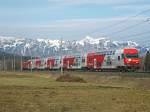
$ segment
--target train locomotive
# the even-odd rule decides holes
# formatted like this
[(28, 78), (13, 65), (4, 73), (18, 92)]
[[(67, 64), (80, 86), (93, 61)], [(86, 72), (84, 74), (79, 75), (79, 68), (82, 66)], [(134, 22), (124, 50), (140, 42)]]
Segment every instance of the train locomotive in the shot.
[(91, 71), (95, 71), (112, 70), (129, 71), (133, 70), (132, 71), (138, 70), (140, 68), (140, 64), (139, 51), (135, 48), (123, 48), (125, 49), (114, 50), (110, 50), (98, 52), (91, 52), (84, 55), (67, 55), (62, 57), (55, 57), (41, 58), (37, 58), (30, 60), (24, 61), (23, 64), (23, 69), (26, 70), (32, 70), (30, 69), (37, 70), (58, 70), (62, 67), (65, 70), (78, 70)]

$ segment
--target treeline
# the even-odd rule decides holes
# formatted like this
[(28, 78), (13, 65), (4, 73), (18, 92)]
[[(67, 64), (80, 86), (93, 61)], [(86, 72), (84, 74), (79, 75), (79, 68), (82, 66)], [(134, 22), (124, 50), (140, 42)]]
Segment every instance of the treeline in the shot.
[(13, 71), (17, 70), (17, 71), (21, 70), (21, 63), (26, 60), (30, 59), (30, 57), (26, 57), (17, 55), (13, 55), (8, 53), (2, 52), (0, 52), (0, 70), (3, 71)]
[(149, 50), (146, 54), (144, 61), (144, 66), (145, 64), (144, 68), (145, 66), (145, 71), (150, 71), (150, 52)]

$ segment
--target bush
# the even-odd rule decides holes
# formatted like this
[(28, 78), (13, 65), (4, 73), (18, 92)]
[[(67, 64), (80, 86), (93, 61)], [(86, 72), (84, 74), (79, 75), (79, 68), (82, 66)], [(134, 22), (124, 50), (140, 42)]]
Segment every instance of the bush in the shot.
[(67, 75), (63, 75), (58, 77), (56, 80), (56, 81), (63, 82), (75, 82), (86, 83), (86, 81), (80, 77), (68, 75), (67, 73)]
[(145, 57), (145, 63), (144, 61), (145, 66), (145, 70), (148, 71), (150, 71), (150, 52), (148, 51)]

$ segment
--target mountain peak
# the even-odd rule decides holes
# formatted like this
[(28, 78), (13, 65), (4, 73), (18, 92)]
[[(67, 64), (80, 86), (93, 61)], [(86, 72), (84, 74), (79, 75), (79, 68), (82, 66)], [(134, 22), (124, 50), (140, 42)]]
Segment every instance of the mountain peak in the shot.
[(105, 40), (107, 39), (105, 38), (94, 38), (90, 36), (86, 36), (86, 37), (78, 42), (82, 45), (86, 44), (84, 43), (94, 44), (98, 44), (100, 41)]
[[(24, 55), (28, 56), (32, 54), (34, 56), (48, 57), (49, 56), (55, 56), (59, 55), (60, 51), (59, 53), (60, 40), (53, 40), (46, 38), (42, 39), (44, 38), (33, 39), (25, 38), (6, 37), (0, 36), (0, 50), (9, 53), (14, 53), (20, 55)], [(131, 41), (124, 42), (114, 41), (107, 39), (103, 37), (98, 38), (94, 38), (90, 36), (86, 36), (85, 38), (80, 40), (81, 41), (63, 41), (63, 50), (64, 56), (66, 53), (70, 53), (72, 54), (81, 52), (81, 49), (84, 49), (84, 52), (97, 51), (111, 49), (115, 49), (122, 48), (130, 46), (131, 47), (136, 47), (140, 46), (136, 43)]]

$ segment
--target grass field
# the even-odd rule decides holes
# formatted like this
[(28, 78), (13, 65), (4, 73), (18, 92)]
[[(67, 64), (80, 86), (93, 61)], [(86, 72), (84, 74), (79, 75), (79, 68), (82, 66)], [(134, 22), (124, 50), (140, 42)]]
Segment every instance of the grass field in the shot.
[(80, 77), (84, 79), (87, 83), (63, 82), (55, 82), (56, 78), (60, 75), (58, 73), (42, 72), (34, 72), (32, 73), (28, 72), (24, 73), (16, 72), (17, 73), (9, 72), (0, 72), (0, 112), (150, 112), (150, 74), (125, 73), (95, 73), (69, 72), (65, 74), (75, 75)]

